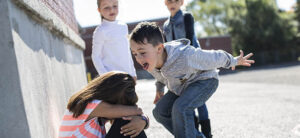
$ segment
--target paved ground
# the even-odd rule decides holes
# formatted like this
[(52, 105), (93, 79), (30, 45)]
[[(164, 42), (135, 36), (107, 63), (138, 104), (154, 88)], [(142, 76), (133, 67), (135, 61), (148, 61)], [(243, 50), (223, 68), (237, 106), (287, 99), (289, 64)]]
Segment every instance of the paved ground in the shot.
[[(241, 71), (220, 76), (220, 84), (218, 89), (214, 95), (209, 100), (207, 104), (212, 122), (212, 130), (215, 138), (300, 138), (300, 63), (294, 63), (277, 66), (270, 66), (262, 68), (252, 68), (251, 70)], [(154, 108), (154, 104), (152, 104), (155, 94), (154, 80), (138, 80), (137, 89), (139, 97), (139, 106), (141, 106), (146, 114), (151, 118), (150, 127), (146, 132), (149, 138), (170, 138), (173, 136), (158, 123), (155, 120), (152, 115), (152, 109)]]

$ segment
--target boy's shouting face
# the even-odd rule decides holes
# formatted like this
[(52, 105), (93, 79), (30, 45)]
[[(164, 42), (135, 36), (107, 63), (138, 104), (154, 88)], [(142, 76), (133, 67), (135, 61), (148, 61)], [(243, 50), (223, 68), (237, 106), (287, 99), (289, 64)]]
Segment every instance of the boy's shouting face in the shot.
[(144, 44), (139, 44), (132, 40), (130, 40), (130, 46), (132, 53), (136, 60), (143, 68), (143, 69), (148, 71), (149, 72), (153, 71), (156, 68), (161, 68), (163, 64), (164, 60), (163, 61), (162, 55), (164, 51), (164, 47), (163, 44), (159, 44), (155, 46), (154, 46), (146, 41), (148, 40), (145, 40)]

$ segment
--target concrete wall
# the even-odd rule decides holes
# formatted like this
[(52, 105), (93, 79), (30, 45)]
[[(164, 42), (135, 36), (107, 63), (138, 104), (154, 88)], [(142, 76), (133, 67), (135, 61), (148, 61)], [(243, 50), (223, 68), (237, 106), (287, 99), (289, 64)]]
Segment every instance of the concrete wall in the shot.
[(28, 138), (50, 138), (57, 137), (58, 133), (58, 128), (68, 100), (71, 94), (77, 91), (87, 83), (83, 56), (84, 44), (76, 32), (75, 32), (50, 10), (44, 5), (36, 0), (1, 0), (0, 3), (0, 101), (1, 108), (0, 113), (0, 138), (13, 138), (17, 137)]
[[(6, 0), (0, 0), (0, 77), (0, 107), (1, 105), (0, 114), (0, 137), (7, 138), (11, 136), (16, 137), (23, 137), (27, 138), (30, 136), (29, 132), (28, 123), (26, 117), (22, 93), (21, 94), (20, 77), (18, 72), (16, 55), (14, 49), (13, 38), (12, 38), (10, 21), (8, 19), (8, 4)], [(13, 130), (15, 132), (10, 132)]]

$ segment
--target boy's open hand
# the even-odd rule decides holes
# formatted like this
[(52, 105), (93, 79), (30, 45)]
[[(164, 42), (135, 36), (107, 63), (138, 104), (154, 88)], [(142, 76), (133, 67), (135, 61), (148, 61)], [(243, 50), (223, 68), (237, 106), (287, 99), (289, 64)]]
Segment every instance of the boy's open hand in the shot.
[[(249, 53), (248, 55), (244, 56), (244, 54), (242, 50), (240, 50), (240, 56), (236, 57), (238, 61), (237, 66), (252, 66), (250, 65), (256, 62), (253, 60), (248, 60), (252, 55), (253, 57), (253, 53)], [(233, 65), (232, 70), (235, 70), (235, 66), (234, 67)]]

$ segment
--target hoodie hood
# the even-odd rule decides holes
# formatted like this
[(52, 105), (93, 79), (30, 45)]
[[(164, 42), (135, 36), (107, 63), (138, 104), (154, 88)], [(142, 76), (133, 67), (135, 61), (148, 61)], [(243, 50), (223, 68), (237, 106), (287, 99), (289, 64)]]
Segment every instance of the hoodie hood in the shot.
[(188, 39), (182, 38), (184, 39), (180, 39), (172, 41), (165, 43), (164, 44), (165, 49), (167, 53), (167, 59), (162, 68), (163, 68), (170, 65), (171, 64), (183, 53), (182, 51), (190, 45), (190, 41)]

